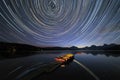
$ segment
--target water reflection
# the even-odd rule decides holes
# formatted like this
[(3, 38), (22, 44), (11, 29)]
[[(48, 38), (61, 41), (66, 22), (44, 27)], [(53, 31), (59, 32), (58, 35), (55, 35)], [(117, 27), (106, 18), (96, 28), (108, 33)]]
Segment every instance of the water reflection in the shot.
[(4, 51), (3, 53), (1, 50), (0, 55), (0, 60), (6, 58), (4, 59), (8, 58), (12, 58), (21, 57), (29, 56), (37, 54), (59, 54), (57, 55), (62, 54), (71, 53), (75, 54), (79, 54), (83, 53), (88, 54), (92, 54), (93, 56), (102, 55), (106, 56), (107, 57), (111, 57), (109, 56), (115, 57), (119, 57), (120, 55), (120, 51), (86, 51), (72, 50), (64, 50), (66, 51), (61, 50), (57, 50), (51, 51), (53, 50), (49, 51), (50, 50), (46, 51), (45, 50), (43, 51), (27, 51), (17, 52), (13, 54), (15, 55), (10, 55), (10, 53)]
[[(32, 68), (34, 69), (40, 67), (39, 69), (41, 72), (42, 68), (39, 66), (43, 65), (48, 64), (55, 61), (54, 60), (55, 57), (63, 55), (67, 53), (71, 53), (74, 54), (74, 61), (73, 61), (66, 65), (62, 65), (53, 72), (48, 74), (42, 75), (42, 76), (40, 75), (36, 78), (33, 80), (81, 80), (94, 80), (99, 78), (101, 80), (120, 80), (120, 75), (119, 77), (120, 71), (120, 55), (118, 51), (104, 52), (106, 51), (84, 51), (72, 50), (64, 51), (56, 50), (58, 51), (53, 50), (55, 51), (44, 51), (24, 52), (19, 52), (15, 54), (19, 55), (16, 57), (16, 55), (12, 55), (12, 57), (9, 57), (9, 60), (7, 56), (4, 56), (6, 60), (1, 60), (0, 63), (0, 70), (3, 75), (3, 77), (7, 75), (6, 74), (11, 73), (15, 75), (16, 75), (16, 70), (19, 74), (20, 72), (25, 73), (23, 72), (27, 71)], [(30, 52), (31, 55), (28, 55), (27, 56)], [(10, 76), (9, 80), (11, 77), (11, 75), (8, 76)], [(22, 55), (25, 54), (26, 56)], [(81, 65), (78, 65), (79, 63)], [(92, 75), (92, 76), (90, 75), (91, 73)], [(77, 62), (78, 64), (76, 64)], [(37, 69), (36, 71), (38, 71)]]
[(88, 54), (92, 54), (94, 56), (103, 55), (107, 57), (111, 57), (109, 56), (116, 57), (120, 57), (120, 51), (76, 51), (73, 53), (78, 54), (83, 54), (81, 53)]
[(80, 53), (79, 51), (79, 53), (75, 55), (75, 59), (77, 60), (86, 66), (100, 78), (100, 80), (119, 80), (120, 78), (119, 73), (120, 75), (120, 61), (119, 63), (120, 59), (120, 55), (115, 53), (120, 53), (118, 52), (110, 52), (96, 51), (84, 51)]

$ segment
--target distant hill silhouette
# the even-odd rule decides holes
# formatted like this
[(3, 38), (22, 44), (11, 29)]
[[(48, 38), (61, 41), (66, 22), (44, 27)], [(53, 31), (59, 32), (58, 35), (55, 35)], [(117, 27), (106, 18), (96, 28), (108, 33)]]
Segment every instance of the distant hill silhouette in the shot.
[(116, 44), (111, 44), (107, 45), (109, 44), (104, 44), (103, 46), (99, 46), (93, 45), (89, 47), (79, 48), (75, 47), (77, 46), (67, 47), (38, 47), (30, 45), (24, 44), (12, 43), (0, 42), (0, 51), (9, 51), (7, 52), (12, 51), (27, 51), (42, 50), (120, 50), (120, 45)]
[[(52, 50), (75, 50), (86, 51), (90, 51), (95, 50), (93, 51), (98, 50), (106, 51), (115, 50), (120, 50), (120, 45), (116, 44), (111, 44), (107, 45), (109, 44), (104, 44), (103, 46), (99, 46), (93, 45), (89, 47), (79, 48), (75, 47), (77, 46), (67, 47), (38, 47), (30, 45), (24, 44), (12, 43), (0, 42), (0, 55), (5, 57), (9, 57), (24, 56), (33, 55), (32, 51), (37, 51)], [(28, 52), (25, 51), (29, 51), (29, 55)], [(118, 55), (118, 52), (117, 53)]]
[(111, 44), (107, 45), (109, 44), (105, 44), (102, 46), (97, 46), (93, 45), (89, 47), (81, 48), (84, 50), (120, 50), (120, 45), (116, 44)]

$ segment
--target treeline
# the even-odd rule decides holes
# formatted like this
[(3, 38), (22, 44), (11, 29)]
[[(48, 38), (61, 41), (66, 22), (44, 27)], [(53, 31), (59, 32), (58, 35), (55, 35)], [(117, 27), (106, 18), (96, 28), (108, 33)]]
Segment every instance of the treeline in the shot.
[[(41, 48), (30, 45), (24, 44), (12, 43), (0, 42), (0, 56), (5, 58), (6, 56), (7, 58), (10, 57), (8, 58), (17, 57), (24, 56), (33, 55), (32, 51), (35, 51), (40, 49)], [(25, 51), (29, 51), (29, 53), (27, 52)]]
[(26, 50), (37, 50), (39, 48), (31, 45), (24, 44), (12, 43), (0, 42), (0, 50), (3, 51), (8, 51), (15, 50), (19, 51)]
[(38, 47), (30, 45), (24, 44), (10, 43), (0, 42), (0, 51), (6, 51), (10, 52), (13, 51), (34, 51), (38, 50), (36, 51), (43, 50), (120, 50), (120, 45), (116, 44), (105, 44), (101, 46), (91, 45), (93, 46), (81, 48), (77, 48), (76, 46), (68, 47)]
[[(42, 51), (46, 50), (44, 51), (49, 50), (78, 50), (85, 51), (100, 50), (106, 51), (115, 50), (120, 50), (120, 45), (116, 44), (111, 44), (107, 45), (109, 44), (104, 44), (103, 46), (99, 46), (93, 45), (89, 47), (79, 48), (75, 47), (77, 46), (67, 47), (38, 47), (30, 45), (24, 44), (12, 43), (0, 42), (0, 55), (6, 57), (11, 57), (22, 56), (26, 56), (36, 54), (31, 51)], [(114, 53), (116, 53), (115, 51)], [(118, 52), (117, 53), (118, 55)]]

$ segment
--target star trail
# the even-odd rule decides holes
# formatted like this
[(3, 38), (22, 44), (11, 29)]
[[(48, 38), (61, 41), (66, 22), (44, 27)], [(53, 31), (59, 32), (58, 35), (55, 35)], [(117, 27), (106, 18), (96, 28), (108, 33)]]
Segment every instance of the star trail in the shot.
[(114, 43), (120, 44), (120, 0), (0, 0), (0, 41), (2, 42), (21, 43), (39, 46), (76, 46), (80, 47), (81, 46), (98, 45)]

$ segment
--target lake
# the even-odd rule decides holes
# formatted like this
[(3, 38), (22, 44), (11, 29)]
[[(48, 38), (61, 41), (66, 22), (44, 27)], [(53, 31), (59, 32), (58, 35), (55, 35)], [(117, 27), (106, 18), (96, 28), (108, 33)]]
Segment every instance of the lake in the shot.
[[(77, 51), (73, 50), (63, 51), (57, 50), (59, 51), (41, 51), (25, 52), (21, 52), (22, 55), (22, 53), (27, 54), (31, 53), (35, 55), (18, 57), (14, 58), (8, 58), (0, 60), (0, 80), (120, 80), (120, 56), (119, 51), (110, 52), (98, 51)], [(69, 53), (73, 53), (74, 55), (74, 60), (69, 63), (65, 65), (62, 65), (58, 63), (55, 61), (55, 57), (63, 55)], [(51, 70), (52, 69), (54, 70)]]

